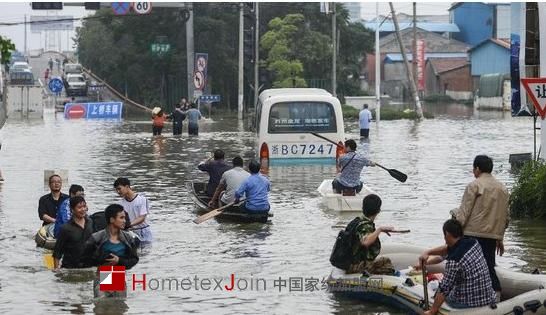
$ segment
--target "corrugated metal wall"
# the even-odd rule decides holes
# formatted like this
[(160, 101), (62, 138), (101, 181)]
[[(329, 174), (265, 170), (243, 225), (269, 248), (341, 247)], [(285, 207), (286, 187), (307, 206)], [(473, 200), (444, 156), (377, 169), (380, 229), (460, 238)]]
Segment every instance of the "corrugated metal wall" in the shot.
[(472, 76), (479, 76), (485, 74), (499, 73), (504, 74), (510, 74), (510, 51), (497, 45), (490, 41), (484, 44), (470, 52), (471, 68), (471, 72)]
[(460, 33), (453, 33), (453, 38), (469, 44), (472, 46), (492, 37), (494, 24), (493, 8), (489, 5), (482, 3), (474, 3), (466, 2), (453, 9), (451, 13), (453, 17), (453, 22), (457, 24), (460, 29)]

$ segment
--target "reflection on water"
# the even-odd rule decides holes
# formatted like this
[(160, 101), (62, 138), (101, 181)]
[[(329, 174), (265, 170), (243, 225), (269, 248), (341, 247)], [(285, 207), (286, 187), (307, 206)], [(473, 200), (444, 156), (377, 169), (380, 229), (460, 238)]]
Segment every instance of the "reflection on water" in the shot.
[[(65, 192), (72, 182), (84, 186), (90, 214), (119, 199), (112, 186), (115, 177), (126, 176), (131, 180), (133, 188), (149, 198), (152, 205), (150, 218), (155, 240), (153, 247), (127, 275), (128, 279), (134, 274), (157, 278), (226, 277), (233, 273), (240, 277), (260, 277), (272, 281), (281, 277), (311, 277), (321, 279), (328, 276), (331, 269), (328, 259), (338, 229), (359, 213), (338, 213), (324, 208), (316, 190), (322, 181), (335, 176), (335, 166), (331, 164), (275, 165), (268, 170), (273, 189), (270, 198), (273, 215), (271, 223), (246, 225), (211, 220), (199, 225), (191, 223), (197, 214), (185, 188), (188, 180), (207, 180), (207, 176), (195, 168), (215, 147), (224, 149), (228, 160), (239, 154), (247, 160), (254, 155), (254, 134), (242, 130), (242, 124), (231, 118), (222, 117), (202, 122), (199, 137), (188, 137), (185, 129), (182, 137), (172, 137), (169, 124), (161, 137), (152, 137), (149, 120), (113, 122), (89, 121), (65, 121), (46, 111), (44, 121), (9, 121), (2, 130), (4, 137), (0, 162), (6, 182), (0, 184), (0, 266), (0, 313), (148, 313), (152, 310), (157, 313), (209, 312), (246, 314), (267, 313), (343, 313), (372, 314), (397, 312), (387, 307), (339, 298), (324, 291), (297, 293), (272, 289), (262, 292), (220, 292), (197, 290), (178, 291), (130, 292), (124, 301), (93, 300), (92, 276), (85, 271), (55, 274), (42, 265), (43, 252), (35, 247), (32, 237), (40, 225), (36, 210), (38, 198), (45, 193), (43, 182), (44, 169), (68, 169), (68, 183), (63, 183)], [(361, 178), (383, 198), (383, 209), (376, 224), (412, 229), (410, 234), (382, 238), (383, 243), (400, 242), (429, 246), (443, 243), (441, 225), (449, 216), (449, 210), (459, 205), (466, 184), (472, 180), (472, 160), (476, 154), (487, 153), (495, 160), (494, 175), (511, 187), (514, 180), (508, 161), (509, 153), (531, 152), (533, 140), (530, 118), (512, 118), (502, 113), (490, 112), (473, 113), (471, 106), (436, 107), (438, 119), (417, 122), (402, 120), (372, 124), (369, 141), (360, 142), (360, 149), (385, 167), (398, 169), (408, 175), (407, 183), (400, 183), (379, 167), (365, 169)], [(500, 265), (516, 269), (546, 268), (545, 233), (539, 223), (518, 221), (512, 223), (507, 233), (506, 254), (498, 260)], [(357, 122), (346, 122), (347, 138), (360, 139)]]

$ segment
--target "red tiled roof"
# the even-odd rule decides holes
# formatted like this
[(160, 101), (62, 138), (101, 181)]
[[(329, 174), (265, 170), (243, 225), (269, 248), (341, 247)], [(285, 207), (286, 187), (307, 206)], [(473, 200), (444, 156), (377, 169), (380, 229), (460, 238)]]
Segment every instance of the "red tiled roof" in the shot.
[(436, 75), (456, 69), (463, 67), (469, 64), (467, 58), (430, 58), (428, 61), (430, 62)]

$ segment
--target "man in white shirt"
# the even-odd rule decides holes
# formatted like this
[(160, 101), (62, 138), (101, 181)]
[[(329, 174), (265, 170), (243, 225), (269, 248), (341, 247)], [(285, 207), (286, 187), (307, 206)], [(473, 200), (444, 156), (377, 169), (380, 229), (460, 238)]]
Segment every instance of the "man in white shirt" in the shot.
[(364, 138), (368, 138), (369, 134), (369, 129), (370, 123), (372, 119), (372, 115), (370, 111), (368, 109), (368, 105), (364, 104), (362, 109), (359, 114), (359, 116), (360, 136)]
[(150, 205), (148, 199), (142, 195), (135, 193), (130, 186), (130, 182), (127, 178), (119, 177), (114, 183), (114, 187), (119, 196), (123, 198), (118, 202), (123, 206), (124, 210), (128, 213), (130, 222), (129, 229), (139, 236), (141, 244), (152, 243), (152, 234), (150, 226), (146, 220), (150, 210)]
[(243, 169), (243, 160), (239, 155), (232, 159), (233, 168), (223, 173), (221, 179), (213, 196), (213, 197), (209, 203), (209, 207), (214, 207), (218, 206), (218, 199), (222, 205), (228, 204), (233, 202), (235, 198), (235, 192), (241, 185), (250, 175), (248, 172)]

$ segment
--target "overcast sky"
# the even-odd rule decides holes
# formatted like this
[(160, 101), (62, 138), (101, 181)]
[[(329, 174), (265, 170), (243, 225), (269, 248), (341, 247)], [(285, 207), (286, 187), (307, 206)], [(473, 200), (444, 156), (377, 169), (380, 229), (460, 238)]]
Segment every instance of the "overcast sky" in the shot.
[[(0, 23), (13, 22), (22, 22), (27, 14), (27, 21), (31, 15), (48, 15), (48, 11), (31, 10), (30, 2), (21, 2), (17, 3), (9, 2), (0, 2)], [(0, 26), (0, 35), (9, 37), (15, 44), (18, 50), (22, 51), (24, 48), (24, 25), (18, 25), (16, 26)], [(436, 2), (432, 3), (417, 3), (417, 14), (448, 14), (447, 10), (450, 6), (452, 2)], [(27, 29), (29, 49), (36, 49), (44, 47), (46, 41), (45, 34), (36, 33), (32, 33)], [(58, 15), (81, 17), (91, 14), (95, 11), (87, 11), (82, 7), (71, 7), (65, 6), (62, 11), (58, 11)], [(363, 19), (369, 20), (375, 18), (376, 7), (375, 2), (361, 2), (362, 6), (361, 14)], [(50, 37), (50, 44), (55, 43), (54, 48), (58, 49), (60, 36), (62, 50), (66, 50), (67, 46), (67, 31), (63, 31), (55, 33), (55, 38)], [(412, 2), (396, 2), (394, 5), (397, 12), (412, 13)], [(379, 13), (384, 16), (390, 12), (388, 2), (381, 2), (379, 8)], [(68, 38), (72, 38), (75, 32), (68, 32)], [(55, 15), (56, 11), (49, 11), (49, 15)], [(73, 43), (71, 39), (69, 39), (71, 51)], [(74, 26), (79, 26), (80, 22), (76, 22)]]

